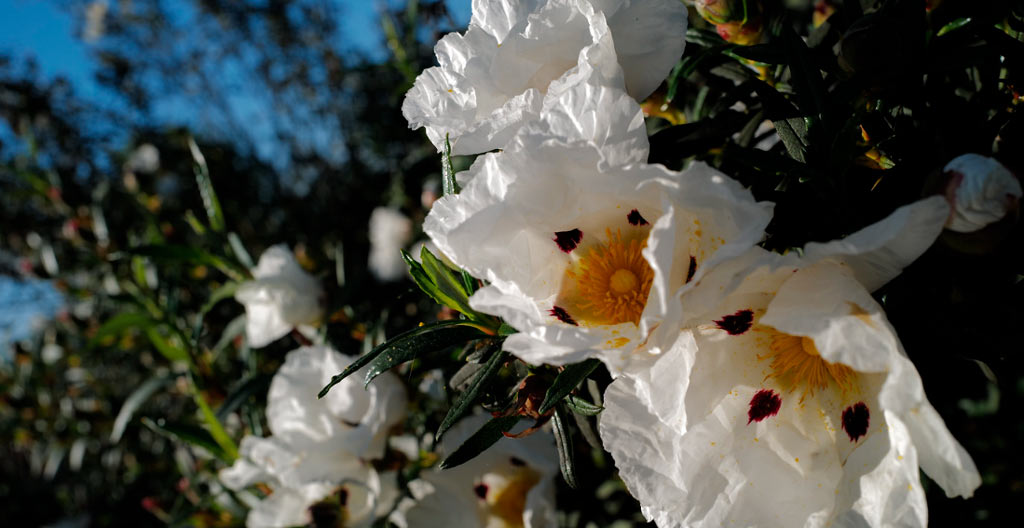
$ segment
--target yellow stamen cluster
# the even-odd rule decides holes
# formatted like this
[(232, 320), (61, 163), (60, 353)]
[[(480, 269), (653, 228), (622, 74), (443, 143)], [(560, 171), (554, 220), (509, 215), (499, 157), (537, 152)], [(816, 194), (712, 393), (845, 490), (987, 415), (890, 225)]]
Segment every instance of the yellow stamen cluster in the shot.
[(824, 360), (820, 355), (812, 339), (807, 337), (796, 336), (780, 333), (773, 337), (770, 347), (770, 354), (759, 359), (771, 359), (770, 367), (774, 371), (767, 377), (778, 379), (781, 384), (790, 391), (801, 385), (805, 385), (801, 399), (809, 393), (813, 395), (815, 391), (827, 388), (833, 382), (844, 392), (854, 389), (855, 373), (850, 367)]
[(641, 253), (647, 242), (638, 240), (624, 241), (620, 232), (607, 229), (608, 243), (591, 248), (580, 260), (575, 274), (580, 302), (580, 307), (591, 313), (595, 322), (600, 324), (639, 323), (653, 280), (653, 271)]
[(523, 519), (528, 492), (540, 481), (541, 475), (534, 470), (526, 468), (512, 477), (504, 487), (496, 491), (487, 501), (490, 507), (490, 515), (501, 520), (501, 526), (509, 528), (519, 528), (524, 526)]

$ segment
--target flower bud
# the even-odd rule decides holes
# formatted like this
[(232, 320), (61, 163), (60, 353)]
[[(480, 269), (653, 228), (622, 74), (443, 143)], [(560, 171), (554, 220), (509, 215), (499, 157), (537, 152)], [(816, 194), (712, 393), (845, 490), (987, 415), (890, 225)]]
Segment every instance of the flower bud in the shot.
[(945, 226), (949, 230), (964, 233), (974, 232), (1002, 219), (1015, 207), (1024, 192), (1018, 179), (1004, 166), (993, 158), (974, 154), (965, 154), (954, 159), (945, 166), (944, 173), (950, 177), (946, 189), (946, 195), (952, 207), (952, 213)]
[(716, 25), (716, 32), (725, 40), (731, 43), (746, 46), (760, 43), (763, 35), (763, 24), (760, 16), (750, 19), (747, 23), (737, 22), (732, 22)]
[(710, 23), (718, 25), (733, 22), (742, 22), (747, 15), (748, 8), (751, 12), (749, 16), (753, 16), (757, 10), (756, 9), (755, 0), (695, 0), (694, 5), (699, 15)]

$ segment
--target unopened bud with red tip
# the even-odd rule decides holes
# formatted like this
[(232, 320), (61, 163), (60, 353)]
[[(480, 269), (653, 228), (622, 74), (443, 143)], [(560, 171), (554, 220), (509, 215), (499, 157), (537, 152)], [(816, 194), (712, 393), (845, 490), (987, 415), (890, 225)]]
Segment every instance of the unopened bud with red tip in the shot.
[(753, 16), (758, 12), (756, 4), (758, 0), (694, 0), (694, 6), (701, 17), (713, 24), (723, 24), (731, 22), (741, 22), (749, 16)]
[(946, 195), (952, 207), (952, 213), (945, 226), (949, 230), (964, 233), (974, 232), (1002, 219), (1017, 205), (1024, 191), (1019, 180), (1004, 166), (993, 158), (975, 154), (965, 154), (954, 159), (945, 166), (944, 172), (949, 178), (946, 189)]
[(761, 42), (763, 35), (763, 25), (760, 16), (749, 20), (745, 23), (737, 22), (733, 22), (716, 25), (716, 32), (726, 41), (738, 45), (747, 46), (757, 44)]

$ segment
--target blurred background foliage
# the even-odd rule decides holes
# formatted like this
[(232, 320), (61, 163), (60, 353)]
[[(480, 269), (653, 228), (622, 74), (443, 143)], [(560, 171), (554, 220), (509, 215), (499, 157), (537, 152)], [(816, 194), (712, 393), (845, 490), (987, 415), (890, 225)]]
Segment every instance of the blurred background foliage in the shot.
[[(374, 6), (380, 26), (356, 35), (342, 23), (355, 5), (328, 1), (67, 1), (53, 3), (75, 21), (75, 36), (87, 44), (102, 97), (83, 97), (73, 81), (45, 75), (28, 53), (0, 52), (0, 139), (0, 278), (11, 284), (48, 280), (65, 299), (55, 316), (31, 334), (9, 338), (0, 363), (0, 508), (16, 525), (115, 526), (163, 525), (234, 526), (244, 521), (244, 510), (216, 484), (216, 475), (245, 431), (261, 435), (268, 379), (301, 337), (288, 337), (256, 352), (241, 339), (240, 306), (229, 299), (232, 286), (268, 246), (285, 241), (327, 289), (327, 337), (342, 352), (355, 355), (420, 322), (449, 317), (406, 280), (382, 283), (367, 268), (369, 215), (377, 205), (395, 207), (413, 220), (413, 240), (439, 186), (440, 158), (421, 132), (409, 131), (400, 111), (402, 97), (420, 70), (433, 64), (433, 42), (467, 23), (468, 2), (382, 2)], [(1024, 125), (1019, 111), (1024, 81), (1024, 7), (1010, 0), (857, 1), (768, 0), (756, 3), (761, 30), (755, 42), (728, 42), (692, 10), (686, 53), (664, 86), (646, 103), (652, 160), (677, 169), (693, 158), (709, 162), (777, 204), (765, 247), (780, 251), (843, 236), (944, 185), (941, 168), (957, 154), (973, 152), (994, 156), (1018, 175), (1024, 173)], [(1024, 400), (1020, 332), (1024, 327), (1022, 232), (1016, 214), (978, 234), (945, 234), (925, 256), (877, 294), (921, 374), (931, 401), (981, 469), (985, 483), (972, 500), (950, 500), (926, 480), (932, 526), (1008, 526), (1019, 520), (1013, 505), (1024, 499), (1024, 422), (1017, 411)], [(637, 506), (615, 477), (611, 458), (583, 439), (587, 424), (575, 426), (578, 480), (603, 484), (574, 490), (560, 483), (559, 500), (566, 526), (642, 525)], [(443, 383), (465, 365), (458, 349), (425, 357), (399, 370), (410, 388), (451, 396)], [(434, 432), (447, 410), (424, 399), (405, 427), (416, 436)], [(0, 288), (4, 312), (16, 314), (34, 303)], [(373, 39), (380, 54), (352, 48), (351, 39)], [(597, 392), (609, 379), (599, 368), (592, 383)], [(513, 389), (524, 374), (510, 368), (507, 383)]]

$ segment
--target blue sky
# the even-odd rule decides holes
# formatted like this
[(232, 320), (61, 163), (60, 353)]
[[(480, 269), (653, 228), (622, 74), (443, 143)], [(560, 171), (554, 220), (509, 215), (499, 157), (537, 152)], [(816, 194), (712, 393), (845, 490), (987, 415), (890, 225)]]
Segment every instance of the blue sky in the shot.
[[(77, 37), (71, 15), (54, 0), (0, 0), (0, 53), (20, 57), (35, 56), (44, 75), (49, 78), (62, 75), (71, 80), (78, 94), (88, 99), (96, 101), (104, 97), (102, 90), (92, 79), (96, 65), (90, 56), (89, 46)], [(378, 2), (367, 0), (339, 0), (338, 4), (345, 13), (343, 24), (350, 45), (375, 57), (386, 58), (386, 52), (381, 45), (377, 11)], [(470, 10), (470, 0), (447, 0), (456, 21), (464, 25), (468, 22)], [(387, 0), (391, 4), (401, 4), (400, 0)]]

